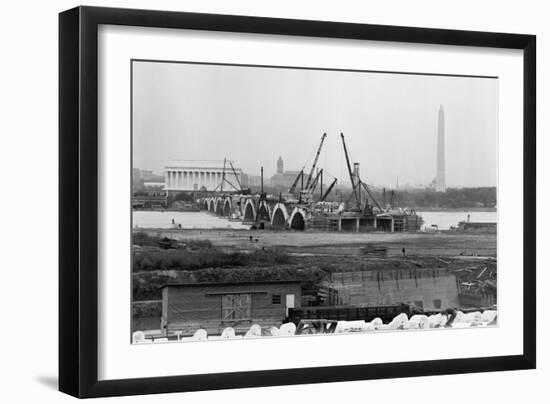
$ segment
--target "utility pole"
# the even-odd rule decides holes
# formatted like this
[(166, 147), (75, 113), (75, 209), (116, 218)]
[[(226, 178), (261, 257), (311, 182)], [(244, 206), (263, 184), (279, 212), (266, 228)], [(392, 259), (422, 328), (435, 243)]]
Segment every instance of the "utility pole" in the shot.
[(320, 198), (324, 197), (323, 196), (323, 170), (321, 170), (320, 185)]
[(264, 192), (263, 182), (264, 180), (264, 170), (262, 165), (261, 167), (261, 194), (265, 193)]

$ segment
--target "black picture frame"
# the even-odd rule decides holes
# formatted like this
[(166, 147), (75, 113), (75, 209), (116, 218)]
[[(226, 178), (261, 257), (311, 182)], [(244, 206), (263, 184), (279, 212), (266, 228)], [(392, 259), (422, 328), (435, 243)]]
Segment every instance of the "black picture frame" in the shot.
[[(532, 35), (463, 31), (255, 17), (109, 8), (77, 7), (59, 14), (59, 285), (59, 390), (80, 398), (283, 385), (495, 371), (536, 368), (536, 127), (536, 37)], [(523, 237), (523, 355), (358, 365), (301, 369), (275, 370), (98, 381), (98, 160), (98, 28), (100, 24), (235, 32), (432, 44), (518, 49), (523, 51), (523, 140), (524, 144), (523, 171), (524, 230)]]

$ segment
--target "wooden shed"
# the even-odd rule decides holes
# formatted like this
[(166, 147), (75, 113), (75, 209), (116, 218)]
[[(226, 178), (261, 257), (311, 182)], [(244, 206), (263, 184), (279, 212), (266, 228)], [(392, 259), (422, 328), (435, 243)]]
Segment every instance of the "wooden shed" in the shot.
[(254, 324), (258, 324), (262, 327), (280, 326), (288, 314), (288, 309), (301, 306), (301, 281), (261, 281), (257, 282), (219, 283), (169, 284), (162, 288), (162, 313), (161, 326), (167, 336), (179, 331), (184, 335), (191, 335), (200, 328), (205, 329), (209, 335), (218, 335), (227, 327), (233, 327), (237, 333), (244, 333)]

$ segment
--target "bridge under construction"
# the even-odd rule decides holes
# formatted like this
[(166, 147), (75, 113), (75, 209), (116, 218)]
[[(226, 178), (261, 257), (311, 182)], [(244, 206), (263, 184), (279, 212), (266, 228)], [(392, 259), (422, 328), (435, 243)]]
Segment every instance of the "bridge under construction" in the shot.
[(229, 169), (235, 170), (230, 163), (226, 176), (225, 163), (220, 184), (212, 191), (204, 193), (197, 201), (202, 209), (232, 221), (240, 221), (257, 229), (339, 231), (363, 232), (368, 231), (407, 232), (418, 231), (422, 224), (422, 218), (409, 208), (399, 206), (395, 192), (391, 192), (390, 203), (380, 204), (374, 197), (369, 186), (361, 178), (358, 162), (351, 163), (344, 135), (340, 133), (351, 187), (351, 194), (347, 201), (334, 202), (326, 200), (338, 181), (335, 177), (324, 191), (323, 188), (325, 170), (317, 165), (326, 136), (326, 132), (322, 136), (313, 161), (307, 174), (305, 166), (301, 169), (287, 193), (276, 195), (270, 195), (263, 191), (263, 166), (261, 170), (261, 191), (254, 194), (242, 187), (234, 172), (232, 178), (237, 179), (236, 184), (228, 179), (230, 175)]

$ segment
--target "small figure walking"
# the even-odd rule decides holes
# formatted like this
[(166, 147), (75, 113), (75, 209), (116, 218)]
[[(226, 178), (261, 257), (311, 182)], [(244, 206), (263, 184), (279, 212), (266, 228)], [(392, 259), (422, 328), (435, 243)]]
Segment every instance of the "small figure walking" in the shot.
[(402, 253), (404, 257), (406, 256), (406, 252), (405, 248), (402, 248)]

